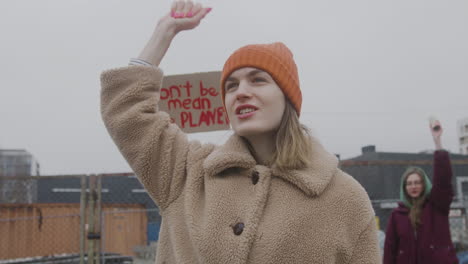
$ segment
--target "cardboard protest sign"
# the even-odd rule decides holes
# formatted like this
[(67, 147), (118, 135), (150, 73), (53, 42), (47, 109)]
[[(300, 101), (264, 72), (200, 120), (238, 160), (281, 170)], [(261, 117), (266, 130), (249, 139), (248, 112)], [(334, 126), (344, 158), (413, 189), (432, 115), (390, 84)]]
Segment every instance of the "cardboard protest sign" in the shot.
[(160, 90), (160, 96), (159, 109), (168, 113), (171, 117), (173, 122), (177, 124), (185, 133), (204, 132), (229, 129), (229, 122), (223, 106), (220, 94), (220, 84), (221, 72), (206, 72), (204, 73), (198, 73), (179, 75), (164, 76), (162, 88)]

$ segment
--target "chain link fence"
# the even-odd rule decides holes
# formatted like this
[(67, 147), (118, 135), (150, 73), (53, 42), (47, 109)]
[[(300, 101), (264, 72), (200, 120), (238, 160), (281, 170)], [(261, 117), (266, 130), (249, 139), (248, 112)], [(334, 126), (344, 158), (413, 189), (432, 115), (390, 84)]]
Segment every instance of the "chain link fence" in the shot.
[(102, 175), (42, 176), (38, 177), (0, 177), (0, 264), (10, 263), (153, 263), (155, 255), (161, 219), (159, 210), (133, 174), (110, 174)]
[[(118, 174), (24, 177), (0, 177), (0, 264), (14, 263), (154, 263), (161, 219), (160, 212), (133, 173)], [(354, 161), (344, 161), (340, 163), (341, 169), (354, 176), (363, 186), (370, 196), (376, 215), (376, 223), (380, 231), (380, 236), (383, 240), (388, 219), (392, 211), (397, 205), (399, 193), (400, 177), (408, 165), (419, 165), (431, 176), (432, 172), (432, 162), (419, 160), (403, 161), (376, 161), (372, 162)], [(458, 251), (468, 251), (468, 160), (452, 160), (454, 175), (453, 184), (456, 193), (450, 213), (450, 222), (453, 241)]]

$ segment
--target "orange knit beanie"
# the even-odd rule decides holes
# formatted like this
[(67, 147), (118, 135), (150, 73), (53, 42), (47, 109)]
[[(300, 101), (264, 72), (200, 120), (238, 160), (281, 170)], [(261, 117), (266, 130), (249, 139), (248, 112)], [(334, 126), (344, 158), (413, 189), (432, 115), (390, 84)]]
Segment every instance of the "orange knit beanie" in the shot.
[(301, 111), (302, 97), (299, 82), (297, 67), (294, 61), (292, 52), (288, 48), (286, 45), (280, 42), (269, 44), (261, 44), (249, 45), (242, 47), (234, 52), (225, 63), (221, 77), (221, 92), (223, 103), (224, 105), (225, 94), (224, 87), (226, 79), (236, 70), (245, 67), (251, 67), (263, 70), (270, 74), (277, 84), (282, 90), (285, 95), (291, 102), (299, 116)]

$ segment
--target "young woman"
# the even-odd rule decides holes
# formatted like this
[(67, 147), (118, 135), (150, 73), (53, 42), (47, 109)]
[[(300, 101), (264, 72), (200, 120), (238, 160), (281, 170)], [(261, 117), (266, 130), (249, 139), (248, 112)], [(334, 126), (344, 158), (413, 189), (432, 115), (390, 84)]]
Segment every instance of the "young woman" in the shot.
[(155, 106), (159, 99), (159, 89), (164, 75), (158, 66), (175, 35), (182, 31), (195, 28), (210, 10), (189, 2), (175, 2), (170, 13), (160, 20), (150, 40), (138, 58), (131, 61), (132, 66), (107, 71), (102, 74), (102, 115), (108, 131), (124, 156), (160, 209), (162, 222), (156, 263), (325, 263), (374, 264), (380, 262), (374, 213), (366, 192), (354, 179), (340, 170), (335, 156), (327, 152), (307, 131), (299, 122), (302, 100), (297, 71), (291, 51), (282, 43), (251, 45), (241, 48), (232, 54), (225, 64), (221, 79), (222, 98), (234, 132), (224, 145), (216, 146), (187, 140), (186, 136), (176, 125), (171, 123), (168, 114), (158, 110)]
[(415, 167), (408, 168), (402, 177), (401, 183), (399, 207), (393, 210), (387, 226), (384, 254), (384, 264), (451, 264), (458, 263), (455, 250), (452, 244), (448, 217), (453, 194), (451, 165), (448, 152), (443, 151), (441, 141), (442, 129), (438, 121), (430, 127), (435, 144), (436, 150), (434, 154), (434, 179), (433, 187), (426, 173), (421, 168)]

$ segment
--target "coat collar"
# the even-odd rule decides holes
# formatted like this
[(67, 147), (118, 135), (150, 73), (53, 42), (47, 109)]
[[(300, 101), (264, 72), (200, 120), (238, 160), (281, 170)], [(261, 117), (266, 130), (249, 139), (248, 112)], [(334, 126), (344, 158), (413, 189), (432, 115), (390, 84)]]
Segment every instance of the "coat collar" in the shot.
[[(281, 178), (296, 186), (306, 194), (310, 196), (316, 196), (323, 192), (331, 180), (337, 169), (338, 161), (335, 156), (327, 152), (317, 140), (312, 138), (312, 149), (313, 147), (311, 167), (299, 170), (295, 170), (281, 171), (273, 167), (270, 172), (274, 175)], [(206, 173), (211, 176), (215, 176), (226, 169), (233, 168), (254, 169), (257, 163), (251, 154), (244, 140), (236, 135), (232, 135), (225, 144), (217, 147), (205, 160), (203, 164)]]
[[(398, 201), (398, 206), (395, 210), (400, 213), (408, 214), (410, 211), (410, 207), (405, 203), (401, 201), (399, 203)], [(427, 197), (422, 205), (425, 206), (428, 201)]]
[(402, 202), (398, 202), (398, 206), (395, 210), (400, 213), (405, 213), (405, 214), (409, 213), (409, 209), (406, 204)]

